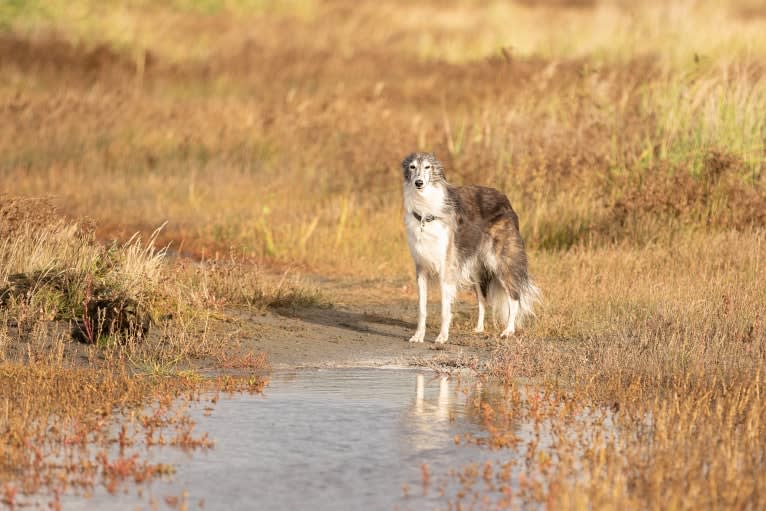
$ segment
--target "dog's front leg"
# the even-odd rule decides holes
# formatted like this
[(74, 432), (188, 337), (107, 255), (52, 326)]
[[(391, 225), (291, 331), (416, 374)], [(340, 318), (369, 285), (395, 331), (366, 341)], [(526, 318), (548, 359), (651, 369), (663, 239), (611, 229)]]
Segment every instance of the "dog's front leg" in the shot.
[(419, 302), (418, 321), (416, 332), (414, 334), (409, 340), (409, 342), (423, 342), (425, 334), (427, 310), (427, 291), (428, 277), (427, 272), (417, 268), (417, 278)]
[(451, 306), (456, 293), (456, 286), (443, 279), (441, 281), (441, 308), (442, 318), (440, 332), (435, 340), (436, 343), (447, 343), (451, 321)]

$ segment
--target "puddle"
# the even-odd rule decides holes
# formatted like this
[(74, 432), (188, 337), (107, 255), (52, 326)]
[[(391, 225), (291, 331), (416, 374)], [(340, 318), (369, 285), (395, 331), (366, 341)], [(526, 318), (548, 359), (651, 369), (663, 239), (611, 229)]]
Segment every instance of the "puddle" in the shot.
[[(68, 495), (63, 498), (63, 509), (101, 510), (106, 508), (133, 509), (230, 509), (311, 510), (360, 509), (443, 509), (459, 498), (464, 478), (457, 472), (469, 466), (497, 465), (524, 456), (524, 442), (540, 436), (539, 429), (525, 423), (513, 425), (517, 448), (493, 450), (465, 438), (487, 438), (479, 409), (471, 403), (476, 387), (426, 371), (370, 369), (335, 369), (273, 373), (263, 395), (236, 395), (218, 400), (212, 412), (205, 412), (206, 401), (193, 405), (188, 412), (198, 424), (197, 431), (206, 431), (215, 442), (214, 449), (186, 453), (176, 448), (153, 447), (147, 459), (176, 466), (173, 478), (127, 489), (113, 496), (98, 486), (90, 498)], [(511, 482), (517, 477), (519, 466), (514, 466)]]

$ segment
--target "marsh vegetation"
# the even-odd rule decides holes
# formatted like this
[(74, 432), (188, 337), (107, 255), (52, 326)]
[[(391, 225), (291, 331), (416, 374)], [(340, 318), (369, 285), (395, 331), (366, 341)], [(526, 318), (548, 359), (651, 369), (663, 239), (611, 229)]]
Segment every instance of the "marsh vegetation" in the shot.
[[(528, 377), (549, 397), (533, 404), (557, 428), (572, 427), (578, 408), (613, 410), (614, 436), (594, 422), (578, 437), (561, 436), (561, 455), (551, 465), (540, 455), (532, 459), (542, 464), (524, 498), (556, 508), (761, 508), (766, 487), (763, 382), (766, 353), (766, 9), (750, 0), (624, 3), (616, 1), (423, 2), (271, 1), (78, 2), (23, 0), (0, 5), (0, 302), (0, 373), (2, 384), (0, 460), (6, 504), (27, 487), (28, 473), (50, 458), (29, 455), (28, 442), (63, 442), (42, 426), (54, 417), (69, 417), (73, 425), (95, 420), (94, 410), (126, 410), (201, 383), (197, 369), (204, 366), (246, 369), (242, 385), (257, 388), (253, 373), (267, 363), (259, 354), (237, 349), (246, 328), (237, 312), (288, 306), (296, 310), (357, 301), (370, 310), (395, 300), (415, 300), (401, 222), (399, 158), (414, 149), (432, 150), (445, 162), (451, 182), (493, 185), (507, 193), (519, 214), (532, 270), (546, 298), (535, 321), (509, 342), (470, 334), (471, 317), (457, 317), (456, 341), (485, 347), (485, 356), (471, 368), (513, 386)], [(87, 343), (70, 343), (72, 327), (87, 320), (90, 301), (119, 300), (152, 319), (147, 334), (86, 335)], [(484, 413), (488, 429), (517, 412), (512, 400)], [(359, 282), (341, 290), (315, 282)], [(396, 320), (411, 321), (403, 308)]]

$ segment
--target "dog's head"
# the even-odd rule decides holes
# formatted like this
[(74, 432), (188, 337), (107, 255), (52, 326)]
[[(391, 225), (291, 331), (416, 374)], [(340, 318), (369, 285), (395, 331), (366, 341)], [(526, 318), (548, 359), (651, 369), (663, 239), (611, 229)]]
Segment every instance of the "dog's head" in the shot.
[(420, 191), (424, 190), (427, 186), (440, 183), (445, 180), (444, 173), (442, 165), (436, 157), (431, 153), (412, 153), (404, 158), (402, 165), (405, 186), (409, 185)]

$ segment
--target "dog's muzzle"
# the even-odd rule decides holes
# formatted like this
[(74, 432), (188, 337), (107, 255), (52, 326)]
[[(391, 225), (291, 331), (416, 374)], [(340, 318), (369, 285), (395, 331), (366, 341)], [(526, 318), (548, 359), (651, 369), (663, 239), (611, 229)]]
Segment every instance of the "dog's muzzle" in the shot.
[(414, 182), (414, 186), (418, 189), (422, 189), (424, 185), (424, 183), (422, 179), (416, 179)]

